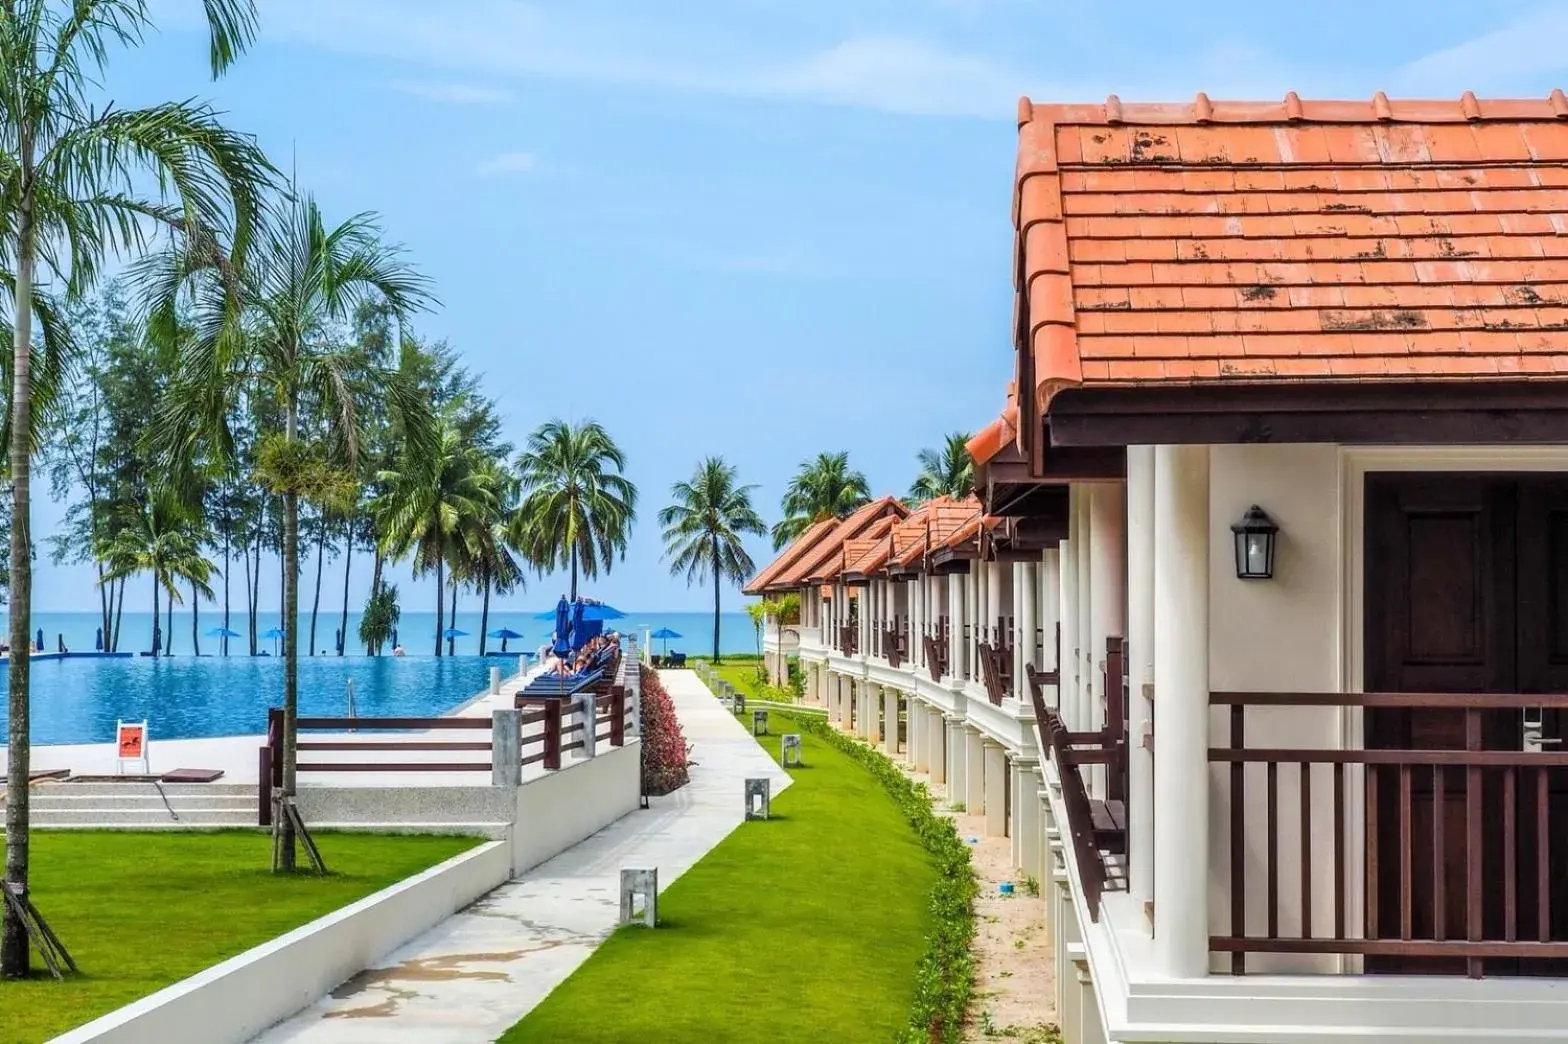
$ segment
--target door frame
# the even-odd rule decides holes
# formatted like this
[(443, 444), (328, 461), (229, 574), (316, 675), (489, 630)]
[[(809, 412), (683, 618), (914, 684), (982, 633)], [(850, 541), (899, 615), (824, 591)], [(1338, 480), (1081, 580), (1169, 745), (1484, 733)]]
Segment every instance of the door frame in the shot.
[[(1339, 681), (1342, 692), (1364, 692), (1365, 632), (1364, 605), (1365, 547), (1365, 483), (1368, 472), (1470, 472), (1479, 473), (1568, 472), (1568, 446), (1402, 446), (1376, 447), (1340, 446), (1339, 452), (1341, 619)], [(1366, 848), (1364, 822), (1365, 794), (1360, 772), (1347, 776), (1347, 855), (1355, 872), (1346, 874), (1347, 931), (1360, 932), (1364, 929)], [(1363, 716), (1356, 708), (1341, 709), (1339, 729), (1342, 748), (1355, 749), (1364, 743)], [(1360, 957), (1341, 957), (1341, 972), (1355, 974), (1363, 971)]]

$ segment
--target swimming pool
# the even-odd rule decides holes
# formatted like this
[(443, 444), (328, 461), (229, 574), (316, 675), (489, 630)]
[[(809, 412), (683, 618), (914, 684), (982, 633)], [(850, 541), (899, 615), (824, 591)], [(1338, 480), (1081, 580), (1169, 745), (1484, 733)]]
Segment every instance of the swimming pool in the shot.
[[(263, 733), (267, 707), (282, 705), (283, 663), (271, 657), (152, 658), (117, 659), (72, 658), (35, 662), (32, 667), (31, 736), (35, 744), (112, 742), (116, 720), (148, 720), (151, 735), (160, 739), (199, 738)], [(354, 679), (356, 712), (365, 716), (429, 716), (445, 713), (487, 687), (489, 666), (501, 666), (504, 676), (516, 671), (516, 657), (307, 657), (299, 662), (299, 705), (303, 715), (345, 715), (347, 682)], [(8, 727), (6, 670), (0, 665), (0, 744)]]

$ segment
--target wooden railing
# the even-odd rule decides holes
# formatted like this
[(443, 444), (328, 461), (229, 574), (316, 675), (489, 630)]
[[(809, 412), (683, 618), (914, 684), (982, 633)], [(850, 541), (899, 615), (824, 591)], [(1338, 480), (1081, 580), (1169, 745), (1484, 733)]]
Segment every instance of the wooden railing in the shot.
[[(1210, 748), (1209, 762), (1229, 766), (1229, 810), (1214, 827), (1229, 834), (1230, 933), (1210, 937), (1211, 951), (1231, 954), (1231, 971), (1244, 974), (1249, 953), (1360, 955), (1369, 969), (1481, 975), (1488, 972), (1562, 975), (1568, 955), (1568, 932), (1562, 916), (1562, 850), (1552, 871), (1552, 840), (1560, 837), (1568, 801), (1554, 804), (1552, 794), (1568, 784), (1568, 752), (1518, 749), (1522, 713), (1543, 710), (1568, 715), (1568, 695), (1371, 693), (1357, 694), (1215, 692), (1210, 704), (1229, 708), (1229, 744)], [(1360, 708), (1366, 712), (1369, 735), (1412, 735), (1425, 749), (1309, 749), (1248, 746), (1248, 708)], [(1264, 853), (1262, 925), (1248, 923), (1248, 853)], [(1281, 909), (1296, 903), (1296, 932), (1281, 929)], [(1282, 824), (1295, 820), (1295, 841), (1282, 843)], [(1330, 809), (1315, 812), (1314, 792), (1331, 798)], [(1295, 861), (1295, 883), (1287, 888), (1281, 869)], [(1262, 814), (1248, 814), (1249, 801), (1256, 809), (1259, 782), (1263, 787)], [(1281, 795), (1281, 778), (1294, 785), (1294, 801)], [(1389, 730), (1371, 728), (1376, 720), (1407, 723)], [(1364, 868), (1355, 865), (1358, 842), (1365, 845)], [(1415, 710), (1420, 717), (1376, 718)], [(1358, 911), (1351, 906), (1357, 890), (1364, 895)], [(1353, 891), (1349, 882), (1359, 876), (1362, 887)]]
[[(300, 760), (295, 767), (298, 774), (383, 772), (388, 773), (492, 773), (496, 720), (485, 717), (354, 717), (299, 717), (297, 726), (300, 736), (295, 746), (299, 755), (322, 752), (389, 754), (393, 759), (318, 761)], [(521, 768), (541, 763), (548, 772), (561, 769), (563, 754), (588, 746), (583, 735), (591, 725), (578, 710), (583, 705), (575, 698), (517, 696), (515, 703), (520, 713), (518, 720)], [(269, 708), (266, 743), (260, 748), (258, 766), (258, 825), (271, 825), (273, 789), (283, 786), (283, 709)], [(611, 684), (593, 697), (592, 726), (595, 740), (616, 747), (625, 745), (630, 708), (624, 684)], [(361, 739), (359, 733), (394, 732), (450, 733), (463, 731), (484, 733), (483, 738), (443, 739), (429, 736), (389, 739)], [(483, 753), (485, 760), (395, 760), (411, 752)], [(344, 734), (315, 739), (305, 737), (305, 732), (329, 731)]]
[(858, 645), (858, 627), (854, 625), (844, 625), (839, 628), (839, 650), (846, 656), (852, 656), (856, 654)]
[(897, 668), (901, 666), (906, 656), (906, 647), (907, 637), (904, 632), (896, 628), (889, 628), (882, 633), (881, 640), (881, 647), (890, 667)]
[(1004, 699), (1012, 694), (1012, 649), (998, 644), (979, 643), (978, 654), (983, 682), (990, 702), (994, 705), (1000, 705)]
[(940, 682), (947, 669), (948, 645), (946, 641), (939, 637), (926, 635), (923, 639), (927, 665), (932, 682)]

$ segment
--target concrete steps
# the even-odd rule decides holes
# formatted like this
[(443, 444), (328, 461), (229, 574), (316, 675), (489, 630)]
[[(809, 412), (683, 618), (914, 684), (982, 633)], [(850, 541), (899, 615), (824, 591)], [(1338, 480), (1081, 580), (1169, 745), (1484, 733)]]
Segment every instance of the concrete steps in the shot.
[(30, 821), (38, 828), (94, 827), (128, 829), (254, 827), (257, 816), (255, 787), (239, 784), (67, 783), (38, 784), (30, 790)]

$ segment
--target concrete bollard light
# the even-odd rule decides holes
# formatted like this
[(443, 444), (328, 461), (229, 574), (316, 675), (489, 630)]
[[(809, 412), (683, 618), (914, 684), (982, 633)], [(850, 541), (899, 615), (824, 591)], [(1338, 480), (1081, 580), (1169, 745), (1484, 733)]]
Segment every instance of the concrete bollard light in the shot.
[(803, 765), (801, 736), (797, 734), (784, 734), (781, 738), (781, 763), (785, 768), (793, 766), (798, 767)]
[[(620, 912), (619, 923), (623, 925), (640, 920), (648, 927), (652, 928), (657, 926), (658, 868), (622, 868), (620, 878)], [(639, 896), (643, 899), (643, 905), (640, 914), (636, 908), (636, 900)]]
[(759, 708), (752, 712), (752, 726), (754, 736), (761, 735), (765, 735), (768, 731), (768, 714), (766, 709)]
[(734, 691), (732, 703), (733, 712), (738, 716), (744, 714), (746, 710), (746, 698), (744, 693)]
[(768, 820), (770, 810), (770, 779), (765, 778), (749, 778), (745, 780), (745, 799), (746, 805), (745, 820)]

